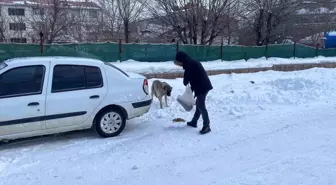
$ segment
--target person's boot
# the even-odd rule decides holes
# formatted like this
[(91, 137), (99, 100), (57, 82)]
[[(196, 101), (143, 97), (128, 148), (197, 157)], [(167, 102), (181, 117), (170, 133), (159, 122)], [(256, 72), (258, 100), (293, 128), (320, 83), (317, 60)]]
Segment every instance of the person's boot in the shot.
[(200, 132), (200, 134), (205, 134), (210, 132), (211, 130), (209, 125), (204, 125), (202, 129), (198, 132)]
[(189, 121), (191, 122), (187, 122), (187, 125), (194, 128), (197, 128), (197, 122), (193, 121)]

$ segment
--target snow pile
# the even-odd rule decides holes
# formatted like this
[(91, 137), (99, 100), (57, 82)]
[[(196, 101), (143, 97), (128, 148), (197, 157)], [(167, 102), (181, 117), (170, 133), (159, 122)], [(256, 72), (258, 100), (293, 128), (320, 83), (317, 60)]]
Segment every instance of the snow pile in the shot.
[[(225, 61), (217, 60), (218, 61), (201, 62), (206, 70), (230, 69), (249, 68), (271, 67), (275, 64), (287, 64), (310, 63), (336, 62), (336, 57), (315, 57), (317, 58), (299, 59), (295, 59), (273, 58), (268, 58), (266, 61), (266, 58), (244, 60), (232, 61)], [(142, 74), (149, 73), (158, 73), (177, 72), (181, 72), (184, 70), (179, 67), (174, 65), (173, 61), (165, 62), (139, 62), (132, 60), (128, 60), (121, 63), (117, 62), (113, 64), (123, 70), (129, 72), (144, 73)]]
[[(334, 80), (336, 77), (336, 70), (315, 68), (310, 70), (291, 72), (278, 72), (270, 71), (251, 74), (228, 74), (211, 76), (211, 80), (214, 85), (214, 89), (209, 94), (207, 98), (207, 107), (212, 114), (222, 114), (240, 116), (250, 114), (270, 108), (274, 105), (297, 105), (323, 98), (327, 98), (334, 95), (336, 84)], [(178, 95), (183, 93), (185, 89), (182, 83), (182, 79), (174, 80), (160, 79), (170, 84), (173, 88), (172, 95), (169, 99), (170, 108), (160, 111), (158, 99), (154, 99), (153, 109), (152, 107), (150, 114), (143, 116), (152, 121), (159, 119), (166, 118), (172, 119), (186, 115), (184, 109), (177, 103), (176, 99)], [(154, 79), (150, 79), (149, 86)], [(188, 119), (193, 115), (189, 114)]]

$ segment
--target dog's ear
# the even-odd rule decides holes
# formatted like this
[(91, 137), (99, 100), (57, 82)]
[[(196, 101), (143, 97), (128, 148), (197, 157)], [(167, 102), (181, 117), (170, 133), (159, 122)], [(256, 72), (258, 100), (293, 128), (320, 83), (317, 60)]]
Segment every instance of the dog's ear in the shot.
[(168, 90), (168, 86), (166, 85), (164, 85), (163, 88), (166, 92)]

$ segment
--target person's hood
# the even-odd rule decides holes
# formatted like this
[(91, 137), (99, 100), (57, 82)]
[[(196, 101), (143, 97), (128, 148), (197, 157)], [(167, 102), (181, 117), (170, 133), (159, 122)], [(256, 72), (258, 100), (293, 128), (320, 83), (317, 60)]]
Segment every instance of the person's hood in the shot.
[(189, 64), (194, 61), (185, 53), (186, 52), (181, 51), (177, 52), (177, 53), (175, 57), (175, 60), (182, 63), (183, 64), (183, 68), (185, 69), (188, 68)]

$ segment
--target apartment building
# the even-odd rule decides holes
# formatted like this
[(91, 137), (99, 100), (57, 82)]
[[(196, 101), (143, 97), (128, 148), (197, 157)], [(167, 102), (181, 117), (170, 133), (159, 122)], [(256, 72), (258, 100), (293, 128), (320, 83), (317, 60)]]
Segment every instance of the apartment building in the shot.
[(36, 43), (40, 41), (39, 34), (41, 31), (44, 36), (44, 41), (50, 43), (71, 43), (78, 42), (95, 41), (95, 37), (102, 16), (102, 12), (99, 6), (95, 3), (88, 0), (84, 1), (56, 0), (0, 0), (0, 42), (31, 43)]

